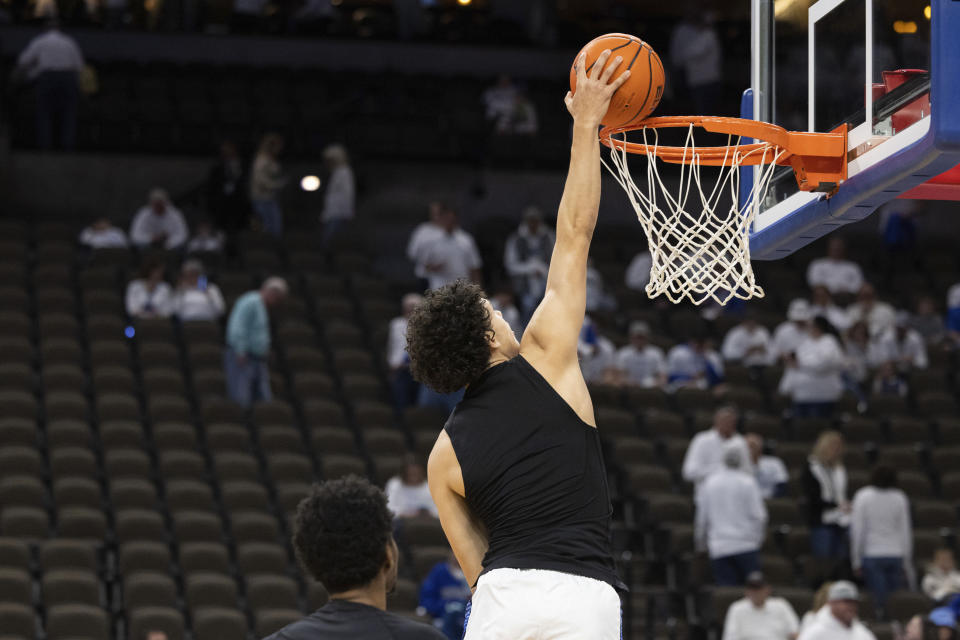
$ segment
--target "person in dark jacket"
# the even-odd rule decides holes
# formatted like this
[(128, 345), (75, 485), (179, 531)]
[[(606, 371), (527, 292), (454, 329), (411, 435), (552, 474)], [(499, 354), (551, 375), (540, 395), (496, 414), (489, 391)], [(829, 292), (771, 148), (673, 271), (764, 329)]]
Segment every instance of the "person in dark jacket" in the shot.
[(821, 557), (844, 557), (848, 555), (848, 530), (851, 519), (851, 505), (847, 498), (847, 474), (843, 462), (844, 443), (841, 434), (835, 431), (827, 431), (820, 434), (801, 476), (801, 483), (806, 500), (810, 532), (811, 550), (813, 555)]

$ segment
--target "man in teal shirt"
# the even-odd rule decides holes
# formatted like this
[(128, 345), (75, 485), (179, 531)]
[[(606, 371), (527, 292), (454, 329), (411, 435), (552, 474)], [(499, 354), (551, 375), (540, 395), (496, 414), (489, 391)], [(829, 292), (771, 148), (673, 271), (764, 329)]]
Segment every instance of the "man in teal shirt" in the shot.
[(270, 349), (270, 332), (269, 309), (278, 305), (285, 299), (288, 289), (286, 281), (278, 276), (266, 279), (259, 290), (247, 292), (236, 301), (229, 317), (226, 332), (225, 369), (228, 395), (241, 406), (249, 407), (255, 402), (271, 400), (270, 377), (267, 362)]

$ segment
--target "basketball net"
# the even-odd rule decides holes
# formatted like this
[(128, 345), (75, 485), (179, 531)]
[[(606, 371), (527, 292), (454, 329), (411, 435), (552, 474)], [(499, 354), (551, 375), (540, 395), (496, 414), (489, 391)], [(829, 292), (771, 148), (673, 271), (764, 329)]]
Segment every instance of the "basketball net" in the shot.
[[(651, 262), (650, 279), (644, 290), (651, 299), (663, 294), (674, 304), (687, 299), (698, 305), (711, 299), (723, 306), (733, 298), (747, 299), (764, 296), (763, 289), (756, 283), (750, 260), (749, 233), (773, 176), (777, 161), (785, 152), (774, 144), (763, 144), (746, 152), (741, 151), (740, 138), (731, 135), (716, 184), (706, 193), (701, 176), (701, 160), (694, 141), (694, 127), (692, 123), (688, 128), (681, 161), (679, 187), (675, 195), (661, 178), (659, 170), (658, 129), (645, 127), (641, 130), (647, 158), (647, 188), (645, 192), (635, 184), (628, 165), (625, 132), (610, 140), (610, 164), (601, 161), (625, 191), (647, 236)], [(756, 159), (755, 180), (743, 206), (739, 206), (740, 168), (747, 159)], [(721, 199), (726, 192), (730, 196), (729, 210), (722, 211)]]

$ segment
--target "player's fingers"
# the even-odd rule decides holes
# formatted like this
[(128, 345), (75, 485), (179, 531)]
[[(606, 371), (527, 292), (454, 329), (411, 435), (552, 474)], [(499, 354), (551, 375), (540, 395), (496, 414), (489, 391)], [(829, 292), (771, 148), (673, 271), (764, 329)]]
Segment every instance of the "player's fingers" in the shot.
[(629, 69), (622, 73), (608, 85), (611, 94), (615, 92), (618, 88), (624, 84), (629, 77), (631, 73)]
[(599, 80), (604, 84), (608, 84), (613, 74), (618, 68), (622, 62), (622, 56), (617, 56), (605, 67)]
[(586, 80), (587, 76), (586, 71), (586, 53), (584, 50), (580, 55), (578, 60), (576, 64), (578, 83), (582, 81)]
[(606, 48), (600, 55), (594, 63), (590, 75), (591, 79), (597, 80), (602, 72), (611, 54), (610, 50)]

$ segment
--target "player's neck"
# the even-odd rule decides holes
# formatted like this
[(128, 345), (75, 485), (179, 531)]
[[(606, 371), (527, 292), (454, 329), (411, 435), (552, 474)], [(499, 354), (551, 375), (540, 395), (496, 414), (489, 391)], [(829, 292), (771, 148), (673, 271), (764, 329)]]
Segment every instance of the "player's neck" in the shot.
[(371, 606), (382, 610), (386, 610), (386, 589), (381, 578), (378, 577), (371, 583), (363, 587), (353, 589), (330, 595), (331, 600), (338, 600)]

